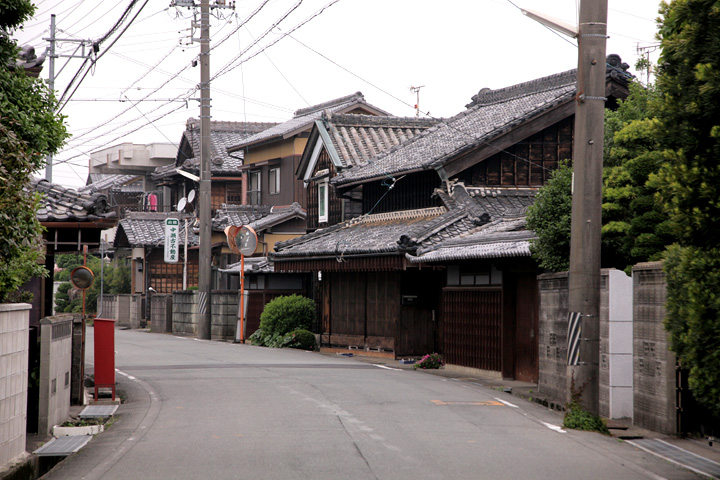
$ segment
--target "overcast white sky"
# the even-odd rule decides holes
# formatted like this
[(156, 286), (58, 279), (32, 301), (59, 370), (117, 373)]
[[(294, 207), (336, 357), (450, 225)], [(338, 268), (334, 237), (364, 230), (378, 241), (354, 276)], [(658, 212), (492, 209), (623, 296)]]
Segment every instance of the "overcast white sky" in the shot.
[[(239, 55), (241, 59), (257, 54), (242, 64), (234, 63), (211, 83), (212, 120), (285, 122), (295, 110), (361, 91), (368, 102), (399, 116), (414, 116), (415, 95), (409, 87), (421, 85), (420, 108), (438, 118), (456, 115), (482, 87), (500, 88), (576, 67), (577, 51), (574, 40), (554, 33), (525, 16), (508, 0), (340, 0), (292, 33), (292, 38), (281, 36), (319, 11), (332, 0), (272, 0), (239, 30), (233, 31), (265, 0), (237, 0), (236, 10), (220, 10), (223, 18), (211, 18), (211, 73), (212, 77)], [(89, 153), (119, 143), (179, 143), (187, 118), (200, 116), (198, 101), (182, 99), (200, 97), (191, 90), (200, 82), (200, 68), (188, 67), (199, 52), (199, 44), (185, 45), (191, 23), (191, 10), (168, 7), (169, 0), (149, 0), (132, 25), (108, 51), (114, 35), (100, 47), (105, 52), (62, 111), (73, 136), (55, 161), (67, 161), (53, 167), (53, 182), (75, 188), (85, 184)], [(14, 35), (21, 44), (33, 44), (39, 54), (47, 48), (51, 14), (56, 14), (57, 38), (100, 39), (118, 19), (131, 1), (63, 0), (36, 0), (37, 15)], [(659, 0), (609, 0), (608, 53), (618, 53), (633, 71), (639, 48), (654, 45)], [(560, 19), (576, 23), (577, 0), (512, 0), (516, 5), (541, 11)], [(61, 96), (83, 60), (61, 58), (56, 61), (56, 89)], [(70, 53), (77, 43), (58, 43), (58, 53)], [(285, 20), (263, 38), (264, 33), (297, 4)], [(47, 60), (41, 76), (48, 78)], [(280, 38), (275, 45), (258, 52)], [(140, 0), (133, 13), (144, 3)]]

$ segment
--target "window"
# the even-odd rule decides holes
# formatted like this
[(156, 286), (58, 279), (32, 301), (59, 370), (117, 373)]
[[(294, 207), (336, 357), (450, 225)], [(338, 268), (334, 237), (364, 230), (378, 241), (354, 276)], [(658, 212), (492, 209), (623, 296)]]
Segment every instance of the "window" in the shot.
[(261, 173), (262, 172), (258, 171), (248, 173), (248, 204), (253, 205), (261, 205)]
[(496, 269), (495, 265), (451, 265), (447, 267), (447, 285), (452, 286), (479, 286), (502, 285), (502, 272)]
[(226, 203), (229, 204), (239, 205), (242, 204), (242, 185), (237, 183), (227, 183), (226, 186)]
[(269, 183), (268, 188), (269, 194), (280, 194), (280, 168), (271, 168), (269, 171)]
[(318, 183), (318, 222), (328, 222), (328, 180), (324, 179)]

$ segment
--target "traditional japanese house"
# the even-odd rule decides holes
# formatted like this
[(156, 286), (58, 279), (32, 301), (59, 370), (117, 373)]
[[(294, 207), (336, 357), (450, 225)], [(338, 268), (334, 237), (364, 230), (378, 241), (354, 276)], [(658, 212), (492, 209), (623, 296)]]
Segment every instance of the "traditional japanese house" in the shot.
[(388, 115), (388, 113), (367, 103), (362, 93), (358, 93), (295, 111), (292, 119), (237, 142), (228, 149), (229, 155), (243, 155), (244, 160), (242, 168), (246, 181), (247, 189), (244, 203), (252, 205), (286, 205), (298, 203), (305, 208), (306, 197), (302, 182), (296, 179), (294, 174), (297, 169), (311, 130), (323, 113), (347, 113), (369, 115)]
[(361, 214), (361, 191), (351, 191), (348, 198), (337, 196), (330, 192), (332, 188), (329, 180), (345, 169), (368, 165), (368, 160), (394, 148), (440, 122), (441, 119), (408, 117), (376, 116), (353, 114), (323, 113), (320, 119), (316, 119), (295, 175), (300, 179), (307, 190), (308, 226), (309, 231), (336, 224)]
[[(211, 182), (211, 209), (213, 213), (224, 204), (235, 204), (239, 205), (243, 203), (243, 191), (241, 167), (243, 163), (243, 152), (229, 153), (228, 148), (239, 143), (245, 139), (276, 125), (276, 123), (213, 121), (210, 126), (211, 154), (210, 162)], [(187, 198), (190, 191), (198, 188), (200, 169), (200, 154), (201, 148), (200, 123), (198, 119), (191, 118), (187, 122), (175, 160), (172, 164), (157, 168), (151, 177), (160, 195), (158, 211), (170, 212), (174, 210), (181, 198)]]
[[(451, 364), (482, 369), (497, 376), (537, 381), (537, 267), (531, 257), (528, 242), (533, 234), (524, 230), (524, 215), (538, 188), (545, 184), (560, 160), (571, 160), (577, 73), (573, 70), (498, 90), (482, 89), (463, 112), (409, 139), (397, 147), (366, 160), (366, 164), (345, 169), (329, 181), (339, 196), (359, 203), (362, 216), (277, 245), (277, 252), (271, 255), (276, 271), (312, 271), (321, 283), (322, 342), (325, 347), (381, 351), (391, 356), (418, 355), (440, 350)], [(607, 105), (627, 95), (628, 75), (623, 68), (607, 65)]]

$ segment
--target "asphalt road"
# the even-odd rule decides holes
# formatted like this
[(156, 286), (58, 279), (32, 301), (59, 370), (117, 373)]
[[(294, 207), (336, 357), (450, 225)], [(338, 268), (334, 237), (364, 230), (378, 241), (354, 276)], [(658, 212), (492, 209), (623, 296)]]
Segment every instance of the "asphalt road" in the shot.
[[(272, 349), (246, 345), (203, 341), (145, 332), (116, 330), (116, 360), (118, 387), (127, 397), (114, 424), (78, 453), (62, 462), (45, 477), (49, 479), (390, 479), (696, 479), (695, 474), (658, 459), (616, 439), (593, 433), (560, 430), (562, 419), (558, 413), (497, 391), (471, 383), (419, 371), (396, 369), (392, 361), (383, 366), (355, 359), (287, 349)], [(87, 361), (93, 363), (92, 329), (89, 330)]]

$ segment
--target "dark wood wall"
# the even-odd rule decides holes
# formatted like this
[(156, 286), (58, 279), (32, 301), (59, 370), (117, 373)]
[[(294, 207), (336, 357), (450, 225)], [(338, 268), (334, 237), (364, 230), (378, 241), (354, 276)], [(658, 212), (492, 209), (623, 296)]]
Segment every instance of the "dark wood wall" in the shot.
[[(146, 257), (147, 269), (146, 275), (149, 275), (149, 286), (155, 289), (157, 293), (166, 294), (170, 294), (174, 291), (183, 289), (183, 262), (173, 263), (164, 263), (164, 252), (162, 248), (152, 249), (152, 252)], [(187, 287), (194, 287), (198, 286), (198, 277), (199, 273), (198, 264), (198, 250), (188, 250), (187, 283)]]
[(440, 201), (432, 196), (435, 189), (441, 185), (441, 181), (437, 173), (433, 170), (411, 174), (395, 183), (393, 188), (389, 191), (387, 185), (390, 180), (386, 180), (363, 184), (363, 213), (378, 213), (426, 208), (438, 206)]
[(435, 318), (437, 306), (437, 291), (440, 278), (437, 272), (406, 271), (402, 272), (379, 272), (357, 273), (340, 272), (324, 273), (322, 307), (322, 333), (323, 343), (328, 346), (341, 347), (347, 346), (382, 351), (393, 351), (396, 355), (422, 355), (435, 351)]
[[(572, 151), (574, 116), (571, 116), (523, 140), (484, 160), (477, 163), (459, 174), (457, 178), (469, 185), (539, 187), (546, 183), (552, 171), (557, 168), (558, 160), (572, 160)], [(474, 154), (470, 153), (469, 158)]]

